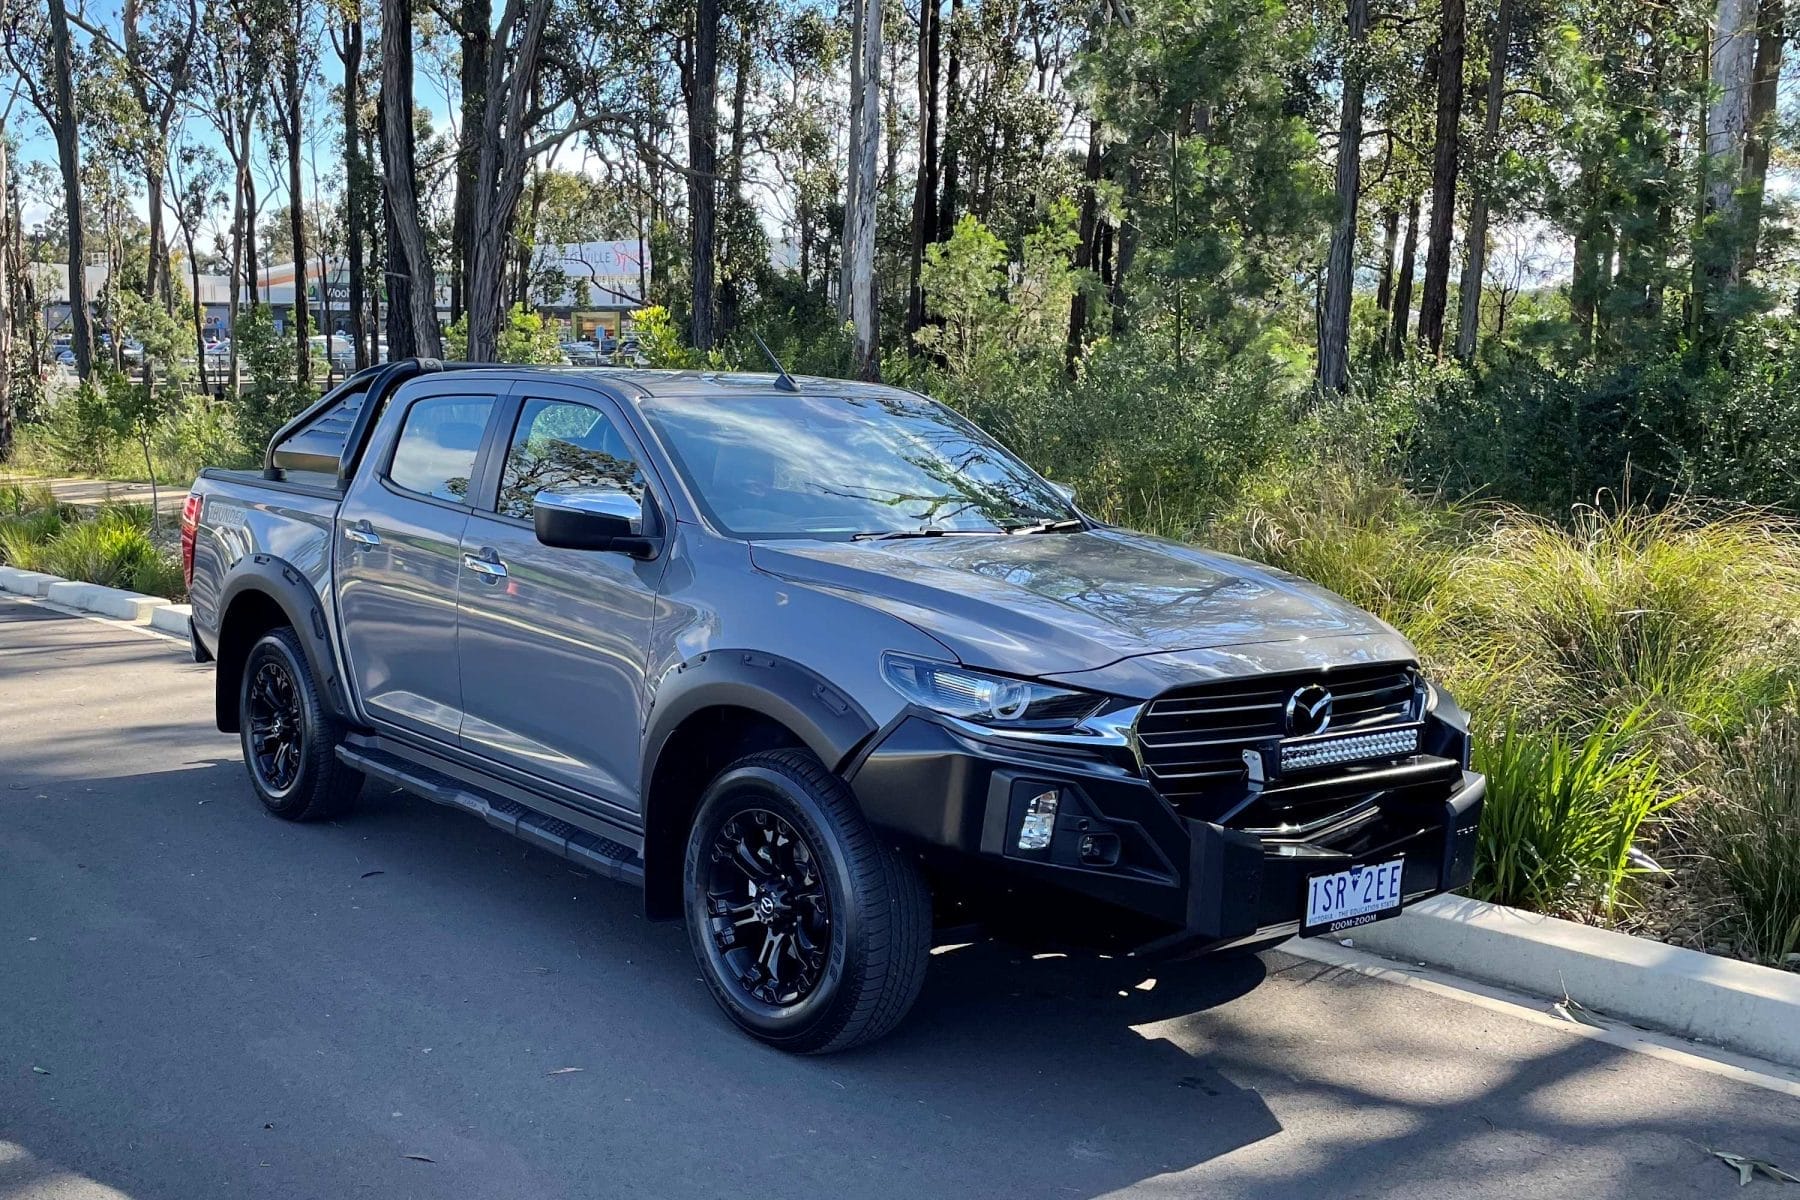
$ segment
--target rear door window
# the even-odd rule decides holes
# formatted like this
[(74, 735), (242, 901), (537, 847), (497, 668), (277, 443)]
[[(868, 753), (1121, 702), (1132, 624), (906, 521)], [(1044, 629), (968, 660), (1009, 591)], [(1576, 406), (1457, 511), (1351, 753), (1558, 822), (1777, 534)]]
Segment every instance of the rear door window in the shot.
[(468, 504), (470, 488), (485, 431), (495, 402), (493, 397), (458, 396), (425, 397), (411, 405), (397, 440), (388, 476), (393, 484), (408, 491), (458, 504)]

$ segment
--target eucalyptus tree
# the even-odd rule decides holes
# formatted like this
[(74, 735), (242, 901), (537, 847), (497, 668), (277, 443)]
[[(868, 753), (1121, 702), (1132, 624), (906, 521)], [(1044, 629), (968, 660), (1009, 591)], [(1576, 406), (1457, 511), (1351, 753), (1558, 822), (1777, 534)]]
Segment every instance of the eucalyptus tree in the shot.
[(3, 47), (15, 77), (50, 132), (56, 145), (62, 184), (66, 234), (67, 292), (72, 348), (78, 373), (85, 380), (93, 369), (94, 334), (84, 271), (86, 258), (79, 115), (75, 100), (75, 52), (66, 0), (49, 0), (42, 16), (29, 18), (8, 8), (9, 28)]
[(420, 217), (413, 103), (413, 18), (411, 0), (381, 0), (381, 33), (380, 142), (383, 173), (383, 203), (387, 264), (385, 274), (388, 297), (387, 335), (393, 359), (415, 356), (442, 357), (442, 342), (435, 309), (436, 279)]
[(296, 347), (296, 372), (302, 387), (310, 381), (309, 306), (306, 295), (308, 255), (302, 170), (308, 95), (317, 82), (321, 14), (316, 0), (284, 0), (278, 18), (269, 21), (279, 69), (271, 73), (269, 123), (278, 136), (285, 151), (291, 250), (294, 280), (290, 316)]
[(373, 331), (367, 327), (367, 299), (365, 292), (368, 197), (374, 186), (373, 171), (364, 153), (363, 73), (365, 69), (365, 0), (328, 0), (324, 23), (343, 72), (338, 94), (341, 119), (339, 134), (345, 170), (345, 204), (347, 300), (355, 367), (361, 370), (373, 361)]
[(201, 260), (198, 243), (201, 228), (210, 215), (228, 203), (226, 187), (232, 173), (224, 161), (209, 145), (183, 140), (175, 145), (166, 157), (169, 203), (182, 239), (189, 271), (191, 312), (199, 384), (203, 393), (212, 386), (208, 374), (204, 314), (201, 291)]
[(1438, 36), (1434, 56), (1436, 67), (1436, 103), (1431, 182), (1431, 203), (1418, 331), (1419, 340), (1435, 356), (1442, 348), (1457, 205), (1457, 193), (1461, 163), (1461, 118), (1465, 86), (1464, 71), (1467, 31), (1465, 0), (1439, 0)]
[(588, 131), (622, 126), (631, 114), (611, 107), (593, 81), (614, 71), (610, 49), (586, 29), (587, 14), (574, 5), (553, 0), (508, 0), (495, 27), (484, 86), (478, 154), (471, 202), (467, 290), (468, 354), (477, 362), (494, 358), (505, 304), (503, 286), (511, 236), (529, 168), (570, 140)]

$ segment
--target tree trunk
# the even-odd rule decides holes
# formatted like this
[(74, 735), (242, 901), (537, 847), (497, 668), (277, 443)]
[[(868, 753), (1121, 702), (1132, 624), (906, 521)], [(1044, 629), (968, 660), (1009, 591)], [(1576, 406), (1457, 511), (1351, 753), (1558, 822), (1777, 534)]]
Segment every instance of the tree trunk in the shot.
[(1478, 170), (1471, 181), (1470, 212), (1466, 231), (1456, 355), (1464, 363), (1472, 362), (1476, 350), (1486, 257), (1491, 177), (1495, 164), (1509, 53), (1514, 0), (1499, 0), (1491, 48)]
[(1128, 321), (1126, 282), (1132, 267), (1139, 238), (1139, 228), (1136, 219), (1143, 183), (1143, 167), (1134, 152), (1126, 174), (1121, 222), (1118, 230), (1116, 259), (1109, 294), (1112, 333), (1116, 338), (1126, 332)]
[(909, 295), (905, 329), (908, 351), (914, 348), (913, 336), (923, 327), (925, 314), (924, 294), (921, 284), (923, 260), (926, 247), (939, 239), (936, 225), (938, 200), (938, 81), (941, 48), (940, 9), (941, 0), (921, 0), (919, 44), (918, 94), (919, 106), (919, 147), (912, 214), (913, 227), (909, 265)]
[(65, 0), (49, 0), (55, 118), (53, 126), (64, 188), (68, 252), (68, 295), (72, 333), (72, 347), (78, 374), (84, 381), (92, 374), (94, 337), (85, 279), (85, 247), (78, 130), (73, 89), (72, 48)]
[(14, 313), (11, 304), (16, 269), (12, 257), (13, 246), (9, 155), (4, 113), (0, 113), (0, 463), (9, 459), (13, 443), (14, 403), (12, 390)]
[(1368, 0), (1347, 0), (1347, 40), (1342, 71), (1343, 81), (1336, 169), (1337, 214), (1328, 246), (1324, 299), (1319, 336), (1318, 383), (1322, 390), (1342, 393), (1348, 385), (1350, 319), (1355, 267), (1354, 252), (1358, 220), (1365, 75), (1362, 52), (1366, 39), (1369, 15)]
[(1377, 309), (1384, 314), (1391, 314), (1399, 222), (1400, 216), (1398, 208), (1391, 206), (1383, 211), (1382, 261), (1377, 294)]
[[(383, 169), (388, 220), (389, 339), (391, 359), (419, 355), (440, 359), (443, 350), (435, 309), (435, 279), (419, 217), (412, 117), (413, 71), (411, 0), (382, 0), (382, 84), (380, 100)], [(482, 230), (483, 236), (499, 236), (491, 230)]]
[(455, 177), (456, 189), (453, 211), (453, 242), (456, 250), (449, 283), (450, 318), (453, 323), (464, 314), (471, 265), (472, 221), (480, 136), (484, 125), (492, 30), (492, 0), (462, 0), (459, 24), (461, 47), (460, 77), (461, 91), (460, 135)]
[(1436, 118), (1432, 187), (1432, 203), (1419, 322), (1419, 338), (1434, 356), (1441, 351), (1448, 298), (1448, 280), (1454, 230), (1459, 163), (1459, 129), (1463, 88), (1466, 23), (1465, 0), (1443, 0), (1438, 51)]
[(1406, 352), (1413, 291), (1421, 207), (1421, 198), (1415, 194), (1410, 200), (1407, 218), (1407, 229), (1401, 252), (1398, 278), (1394, 292), (1389, 354), (1396, 361), (1404, 359)]
[(1758, 0), (1718, 0), (1710, 51), (1711, 100), (1706, 119), (1707, 210), (1729, 229), (1738, 219), (1737, 190), (1741, 181), (1751, 105), (1757, 50)]
[(716, 202), (718, 39), (720, 19), (720, 0), (696, 0), (693, 57), (693, 82), (689, 104), (689, 157), (690, 247), (692, 286), (691, 339), (694, 349), (704, 352), (713, 348), (715, 340), (715, 248)]
[[(730, 154), (724, 181), (724, 193), (735, 211), (741, 209), (745, 156), (745, 116), (748, 99), (748, 84), (752, 71), (752, 43), (749, 31), (740, 25), (734, 64)], [(738, 325), (742, 298), (739, 279), (739, 271), (727, 271), (717, 289), (718, 305), (715, 340), (723, 343)], [(717, 262), (727, 263), (740, 256), (739, 249), (730, 243), (728, 232), (726, 243), (717, 247)]]
[(949, 50), (945, 73), (945, 97), (942, 144), (942, 196), (936, 227), (942, 237), (948, 237), (955, 225), (959, 200), (959, 128), (962, 94), (959, 20), (963, 0), (951, 0)]
[(1575, 327), (1577, 343), (1583, 355), (1591, 353), (1594, 345), (1595, 314), (1607, 282), (1600, 266), (1599, 248), (1610, 235), (1607, 228), (1608, 216), (1600, 207), (1600, 165), (1588, 161), (1582, 167), (1577, 189), (1581, 209), (1574, 233), (1570, 293), (1571, 320)]
[(250, 307), (255, 308), (264, 298), (258, 293), (258, 254), (256, 240), (259, 205), (256, 196), (256, 180), (249, 163), (249, 155), (253, 152), (248, 117), (243, 124), (243, 139), (241, 143), (245, 148), (245, 160), (241, 169), (241, 185), (243, 189), (243, 204), (245, 263), (245, 284), (248, 291)]
[(857, 164), (862, 138), (863, 105), (864, 41), (863, 28), (869, 0), (850, 0), (852, 11), (852, 30), (849, 55), (849, 126), (846, 147), (846, 180), (840, 242), (837, 312), (841, 324), (852, 320), (852, 277), (856, 214), (859, 209), (860, 172)]
[(199, 263), (195, 249), (195, 240), (188, 225), (185, 221), (182, 226), (184, 244), (190, 268), (191, 298), (191, 311), (195, 340), (198, 381), (202, 395), (210, 393), (210, 383), (207, 371), (204, 317), (204, 307), (201, 299)]
[(858, 376), (871, 380), (879, 377), (878, 340), (874, 268), (876, 211), (878, 202), (876, 175), (879, 154), (882, 34), (882, 11), (879, 0), (859, 0), (865, 10), (862, 21), (862, 63), (861, 118), (858, 127), (859, 141), (853, 148), (852, 169), (856, 179), (857, 202), (852, 237), (846, 252), (850, 260), (851, 320), (854, 330), (854, 359)]
[[(386, 261), (386, 229), (383, 190), (377, 183), (374, 165), (380, 160), (379, 137), (379, 120), (374, 127), (364, 129), (361, 159), (364, 166), (365, 191), (362, 197), (363, 211), (363, 226), (368, 243), (365, 247), (363, 266), (364, 296), (368, 309), (366, 332), (368, 340), (368, 361), (372, 364), (381, 360), (380, 341), (384, 327), (382, 298), (386, 293), (385, 270), (379, 266)], [(372, 265), (376, 267), (376, 285), (369, 286), (369, 272)]]
[(1755, 66), (1750, 98), (1741, 193), (1745, 204), (1738, 271), (1740, 277), (1755, 267), (1759, 243), (1778, 96), (1778, 86), (1785, 40), (1785, 0), (1761, 0), (1758, 13), (1758, 34)]
[(1101, 142), (1101, 124), (1098, 118), (1090, 116), (1088, 146), (1084, 169), (1084, 183), (1073, 262), (1077, 278), (1070, 304), (1070, 316), (1065, 348), (1065, 367), (1070, 377), (1074, 377), (1085, 346), (1091, 285), (1088, 275), (1092, 271), (1098, 220), (1098, 185), (1102, 176), (1103, 156)]
[(363, 214), (364, 192), (369, 184), (362, 156), (359, 127), (360, 77), (363, 49), (363, 33), (360, 10), (346, 16), (342, 58), (344, 77), (342, 92), (343, 132), (346, 160), (347, 299), (355, 369), (361, 370), (372, 363), (365, 340)]
[(227, 280), (229, 297), (228, 318), (229, 343), (228, 380), (234, 397), (238, 392), (240, 382), (239, 363), (239, 345), (236, 328), (241, 306), (240, 284), (242, 277), (244, 253), (244, 197), (242, 187), (242, 166), (236, 166), (233, 177), (230, 275)]
[(290, 310), (296, 344), (296, 380), (302, 388), (311, 382), (309, 334), (310, 309), (306, 294), (307, 252), (302, 185), (302, 89), (299, 40), (303, 35), (301, 2), (295, 0), (292, 12), (293, 26), (287, 31), (283, 67), (285, 114), (283, 131), (287, 152), (290, 227), (293, 255), (293, 299)]

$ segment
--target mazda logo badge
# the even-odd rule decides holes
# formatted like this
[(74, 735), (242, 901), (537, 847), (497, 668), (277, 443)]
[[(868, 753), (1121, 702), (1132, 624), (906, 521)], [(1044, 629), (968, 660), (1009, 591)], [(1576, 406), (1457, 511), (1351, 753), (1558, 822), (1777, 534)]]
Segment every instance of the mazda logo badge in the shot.
[(1331, 693), (1322, 686), (1311, 684), (1297, 689), (1289, 699), (1285, 707), (1285, 723), (1288, 736), (1307, 736), (1325, 732), (1331, 722), (1333, 699)]

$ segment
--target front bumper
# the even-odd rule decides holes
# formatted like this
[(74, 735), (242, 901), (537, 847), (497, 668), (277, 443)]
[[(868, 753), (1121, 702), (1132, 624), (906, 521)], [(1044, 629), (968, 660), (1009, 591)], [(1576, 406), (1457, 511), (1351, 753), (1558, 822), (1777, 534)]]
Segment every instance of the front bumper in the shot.
[[(1056, 903), (1012, 906), (1046, 915), (1044, 919), (1108, 933), (1106, 940), (1139, 954), (1180, 956), (1297, 933), (1309, 874), (1402, 856), (1405, 904), (1465, 885), (1472, 876), (1485, 779), (1443, 759), (1434, 771), (1377, 773), (1356, 818), (1306, 835), (1264, 836), (1181, 815), (1131, 767), (1096, 753), (1018, 745), (977, 738), (914, 713), (895, 724), (850, 768), (848, 780), (870, 822), (917, 846), (942, 879), (978, 903), (1037, 896)], [(1061, 795), (1050, 844), (1040, 851), (1018, 849), (1018, 833), (1031, 797), (1054, 787)]]

